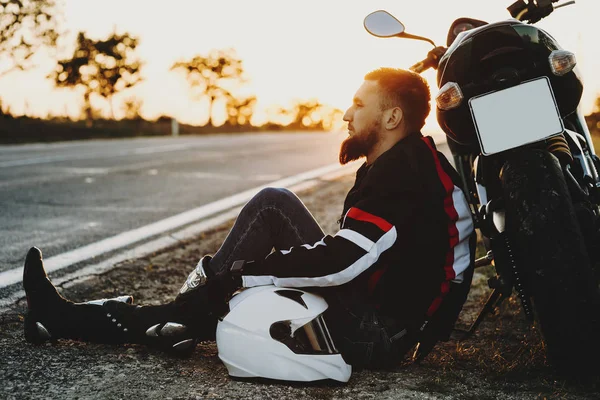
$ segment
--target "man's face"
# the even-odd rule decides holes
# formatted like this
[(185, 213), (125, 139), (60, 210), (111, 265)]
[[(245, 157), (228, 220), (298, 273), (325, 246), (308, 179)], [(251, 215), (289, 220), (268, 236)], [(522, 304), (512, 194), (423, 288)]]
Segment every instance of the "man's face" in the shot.
[(351, 106), (344, 115), (343, 120), (348, 122), (348, 130), (349, 136), (341, 145), (339, 157), (340, 163), (344, 164), (368, 155), (380, 138), (382, 111), (380, 107), (380, 97), (379, 86), (376, 81), (365, 81), (356, 93)]

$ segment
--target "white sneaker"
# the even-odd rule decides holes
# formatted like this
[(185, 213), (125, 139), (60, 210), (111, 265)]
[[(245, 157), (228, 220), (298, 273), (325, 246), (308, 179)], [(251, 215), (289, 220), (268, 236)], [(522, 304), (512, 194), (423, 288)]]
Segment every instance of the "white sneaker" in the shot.
[(210, 256), (203, 256), (199, 261), (197, 265), (194, 269), (188, 276), (186, 280), (180, 290), (178, 294), (183, 294), (188, 292), (198, 287), (206, 284), (208, 277), (205, 271), (205, 268), (208, 268), (208, 263), (212, 257)]

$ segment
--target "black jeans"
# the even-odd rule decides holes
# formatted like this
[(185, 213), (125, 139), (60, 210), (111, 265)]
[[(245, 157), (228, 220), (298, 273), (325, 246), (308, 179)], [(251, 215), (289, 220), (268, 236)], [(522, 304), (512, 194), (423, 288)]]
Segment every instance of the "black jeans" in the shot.
[(234, 225), (223, 243), (210, 262), (210, 267), (214, 273), (218, 273), (230, 267), (235, 260), (258, 260), (263, 259), (274, 250), (287, 250), (292, 247), (308, 243), (314, 243), (322, 239), (325, 234), (312, 215), (299, 198), (292, 192), (283, 188), (267, 188), (262, 190), (245, 205), (238, 216)]
[[(230, 267), (235, 260), (248, 260), (263, 259), (273, 250), (284, 250), (304, 244), (314, 244), (325, 236), (320, 226), (299, 198), (288, 189), (268, 188), (261, 191), (244, 206), (226, 239), (211, 261), (210, 267), (216, 274)], [(407, 341), (406, 330), (395, 321), (379, 314), (376, 309), (364, 304), (353, 304), (346, 300), (350, 297), (335, 286), (318, 291), (328, 300), (329, 308), (325, 314), (325, 318), (337, 347), (347, 362), (355, 367), (382, 368), (397, 364), (412, 344)]]

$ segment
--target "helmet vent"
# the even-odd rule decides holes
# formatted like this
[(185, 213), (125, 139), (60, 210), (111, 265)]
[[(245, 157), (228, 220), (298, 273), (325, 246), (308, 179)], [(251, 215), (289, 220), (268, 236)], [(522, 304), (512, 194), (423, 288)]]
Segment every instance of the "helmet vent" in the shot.
[(303, 292), (294, 290), (278, 290), (274, 292), (280, 296), (285, 297), (291, 300), (296, 302), (301, 305), (307, 309), (308, 309), (308, 307), (302, 298), (302, 296)]

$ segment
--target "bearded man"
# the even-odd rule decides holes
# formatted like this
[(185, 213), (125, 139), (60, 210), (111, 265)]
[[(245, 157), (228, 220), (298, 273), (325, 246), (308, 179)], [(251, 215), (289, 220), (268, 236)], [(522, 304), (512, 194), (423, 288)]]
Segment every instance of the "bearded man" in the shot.
[[(458, 175), (443, 155), (436, 150), (433, 140), (419, 133), (430, 110), (429, 86), (419, 75), (399, 69), (381, 68), (367, 74), (343, 118), (348, 124), (349, 137), (342, 144), (339, 157), (341, 165), (366, 156), (366, 160), (357, 172), (355, 184), (345, 198), (339, 232), (327, 236), (300, 200), (288, 190), (273, 188), (263, 190), (245, 205), (220, 249), (212, 256), (204, 256), (191, 273), (174, 301), (160, 306), (133, 306), (130, 298), (75, 304), (61, 297), (46, 276), (40, 251), (34, 247), (27, 254), (24, 272), (24, 286), (29, 301), (24, 335), (28, 341), (38, 343), (48, 339), (67, 338), (106, 343), (141, 343), (176, 350), (189, 351), (197, 341), (214, 339), (217, 318), (227, 311), (226, 301), (236, 289), (265, 285), (317, 290), (330, 304), (325, 317), (335, 343), (345, 360), (354, 367), (382, 368), (397, 364), (417, 342), (425, 348), (425, 355), (438, 340), (447, 337), (465, 300), (471, 281), (473, 261), (473, 225), (470, 209), (459, 184)], [(237, 274), (230, 272), (235, 261)]]

